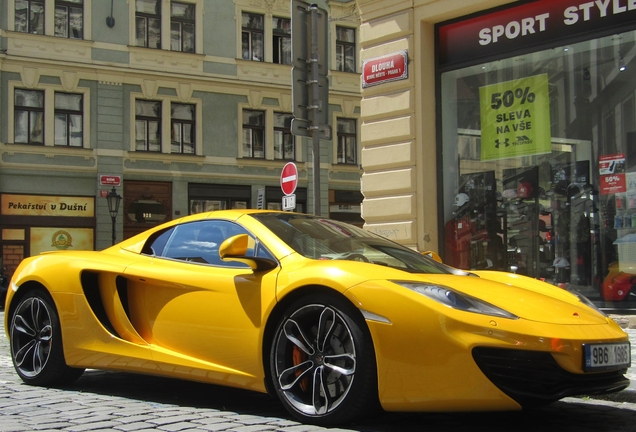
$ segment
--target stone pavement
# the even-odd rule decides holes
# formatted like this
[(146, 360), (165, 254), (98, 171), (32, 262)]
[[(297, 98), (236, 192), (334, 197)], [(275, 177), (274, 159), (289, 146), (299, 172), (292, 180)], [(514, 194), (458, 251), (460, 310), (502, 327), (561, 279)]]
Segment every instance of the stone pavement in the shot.
[[(0, 323), (0, 432), (50, 431), (93, 432), (113, 431), (122, 432), (172, 431), (191, 432), (217, 431), (240, 432), (274, 431), (279, 432), (347, 431), (386, 432), (426, 431), (463, 432), (467, 430), (485, 430), (496, 432), (525, 431), (574, 431), (579, 432), (636, 431), (636, 391), (628, 390), (604, 400), (588, 398), (568, 398), (539, 409), (498, 413), (384, 413), (335, 430), (300, 424), (291, 418), (278, 402), (262, 394), (210, 385), (132, 374), (89, 370), (72, 386), (58, 389), (33, 387), (23, 384), (17, 376), (11, 363), (7, 339)], [(635, 348), (636, 344), (636, 329), (626, 328)], [(630, 368), (630, 377), (636, 380), (635, 370)], [(4, 318), (0, 311), (0, 321)]]

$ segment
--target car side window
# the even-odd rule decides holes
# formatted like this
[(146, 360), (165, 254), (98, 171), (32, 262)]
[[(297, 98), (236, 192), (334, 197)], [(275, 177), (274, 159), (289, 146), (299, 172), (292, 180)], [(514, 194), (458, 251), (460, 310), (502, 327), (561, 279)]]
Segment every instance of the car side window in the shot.
[(175, 228), (171, 228), (164, 231), (157, 232), (152, 234), (144, 246), (142, 250), (142, 254), (150, 255), (155, 256), (161, 256), (164, 250), (166, 244), (173, 232)]
[[(220, 260), (219, 247), (224, 240), (237, 234), (248, 234), (250, 247), (247, 256), (262, 256), (273, 259), (272, 255), (263, 247), (259, 245), (258, 241), (241, 226), (229, 221), (204, 220), (178, 225), (171, 230), (158, 236), (152, 244), (153, 248), (157, 243), (156, 256), (178, 260), (229, 267), (248, 267), (244, 263)], [(158, 252), (164, 239), (164, 234), (169, 237), (162, 248), (162, 252)]]

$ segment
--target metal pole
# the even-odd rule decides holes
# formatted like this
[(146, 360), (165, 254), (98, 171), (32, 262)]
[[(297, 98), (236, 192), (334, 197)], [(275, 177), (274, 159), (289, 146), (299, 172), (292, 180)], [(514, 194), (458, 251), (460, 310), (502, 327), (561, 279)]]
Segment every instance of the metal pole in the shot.
[(115, 245), (116, 239), (116, 216), (111, 216), (112, 222), (112, 245)]
[(313, 4), (309, 8), (311, 11), (311, 60), (311, 101), (310, 103), (312, 115), (312, 152), (313, 174), (313, 197), (314, 215), (321, 216), (320, 171), (320, 138), (319, 134), (320, 118), (319, 111), (320, 107), (318, 49), (318, 9), (317, 5)]

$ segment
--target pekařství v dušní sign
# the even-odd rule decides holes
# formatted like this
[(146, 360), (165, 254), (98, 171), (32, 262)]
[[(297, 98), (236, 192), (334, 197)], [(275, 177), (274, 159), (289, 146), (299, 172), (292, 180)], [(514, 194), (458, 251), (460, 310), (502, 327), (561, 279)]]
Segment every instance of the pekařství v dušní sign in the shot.
[(1, 198), (1, 215), (32, 216), (57, 216), (80, 217), (94, 217), (95, 212), (94, 197), (60, 196), (26, 195), (8, 194), (3, 194)]

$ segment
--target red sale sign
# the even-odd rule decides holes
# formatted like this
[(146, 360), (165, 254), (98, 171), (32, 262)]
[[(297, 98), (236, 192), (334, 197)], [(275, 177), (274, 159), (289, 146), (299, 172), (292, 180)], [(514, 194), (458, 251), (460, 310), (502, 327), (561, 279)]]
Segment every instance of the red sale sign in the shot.
[(626, 186), (625, 173), (621, 174), (617, 174), (601, 176), (600, 181), (600, 193), (603, 195), (626, 192)]
[(611, 155), (599, 156), (600, 191), (602, 195), (621, 193), (626, 192), (625, 163), (625, 154), (615, 154)]

